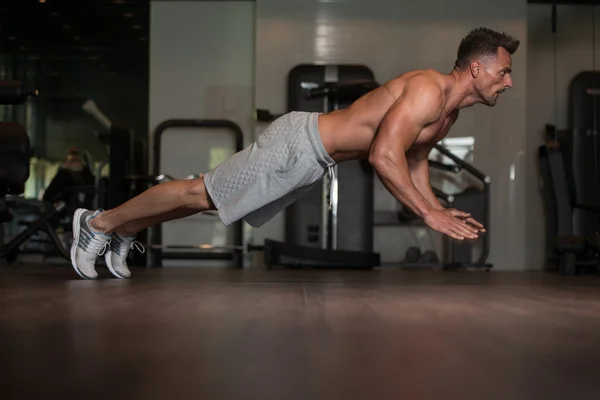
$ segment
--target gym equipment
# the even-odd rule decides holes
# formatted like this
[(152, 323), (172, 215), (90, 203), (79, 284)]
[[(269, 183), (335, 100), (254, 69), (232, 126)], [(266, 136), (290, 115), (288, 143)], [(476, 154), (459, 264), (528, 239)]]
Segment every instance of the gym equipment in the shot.
[[(0, 122), (0, 223), (12, 222), (13, 217), (9, 209), (17, 206), (19, 202), (26, 201), (19, 196), (24, 193), (26, 180), (30, 177), (30, 160), (32, 153), (29, 136), (22, 125), (12, 122)], [(62, 245), (56, 234), (55, 230), (49, 225), (49, 221), (65, 208), (65, 203), (61, 202), (45, 213), (27, 229), (21, 232), (5, 245), (3, 236), (4, 230), (0, 228), (0, 260), (14, 261), (18, 252), (18, 247), (43, 226), (47, 228), (51, 239), (60, 253), (68, 259), (69, 255)], [(0, 104), (21, 104), (26, 101), (29, 96), (38, 96), (38, 91), (27, 88), (22, 82), (14, 81), (8, 82), (0, 81)], [(55, 192), (58, 197), (59, 192)]]
[[(460, 242), (451, 240), (449, 248), (450, 256), (450, 261), (446, 267), (451, 268), (465, 267), (480, 268), (488, 270), (494, 266), (486, 261), (489, 256), (490, 238), (490, 192), (491, 178), (468, 163), (462, 160), (443, 146), (438, 144), (434, 148), (442, 154), (450, 159), (462, 169), (466, 171), (480, 183), (480, 188), (473, 186), (466, 188), (462, 192), (446, 196), (447, 207), (462, 210), (467, 210), (471, 214), (473, 218), (483, 224), (486, 229), (486, 233), (482, 234), (476, 241), (466, 241)], [(481, 251), (478, 258), (473, 261), (473, 253), (479, 246)]]
[[(286, 243), (300, 246), (315, 247), (332, 250), (353, 250), (367, 252), (373, 252), (373, 198), (374, 172), (367, 160), (357, 160), (338, 164), (333, 169), (333, 176), (326, 175), (322, 181), (322, 187), (316, 187), (286, 209)], [(360, 97), (378, 86), (371, 69), (358, 65), (299, 65), (290, 71), (288, 79), (288, 110), (318, 111), (326, 113), (346, 107)], [(319, 229), (319, 240), (316, 242), (309, 240), (307, 232), (315, 233)], [(328, 198), (329, 193), (333, 198)], [(329, 201), (331, 206), (327, 207)]]
[[(598, 162), (599, 151), (597, 117), (600, 110), (597, 98), (600, 93), (600, 73), (596, 72), (596, 35), (592, 34), (592, 71), (583, 71), (574, 77), (570, 83), (569, 92), (568, 129), (558, 129), (558, 93), (555, 88), (555, 121), (554, 125), (546, 125), (546, 134), (545, 143), (539, 147), (538, 152), (542, 183), (542, 191), (547, 224), (546, 243), (546, 270), (557, 271), (567, 275), (575, 275), (584, 269), (592, 268), (600, 272), (598, 261), (599, 228), (600, 222), (600, 172)], [(555, 0), (552, 4), (552, 32), (554, 36), (554, 72), (556, 89), (558, 73), (556, 62), (557, 57), (557, 4), (562, 3)], [(596, 14), (595, 5), (592, 13)]]
[[(459, 242), (447, 237), (444, 238), (446, 251), (445, 257), (441, 258), (433, 251), (425, 251), (417, 257), (416, 247), (408, 249), (404, 260), (397, 265), (401, 268), (439, 268), (445, 270), (454, 270), (460, 268), (475, 268), (487, 270), (493, 268), (493, 264), (486, 262), (489, 255), (490, 215), (490, 192), (491, 178), (468, 163), (455, 155), (441, 144), (436, 144), (433, 149), (451, 160), (454, 164), (448, 164), (433, 160), (429, 160), (429, 167), (443, 170), (452, 173), (458, 173), (464, 170), (479, 181), (479, 187), (469, 186), (460, 192), (451, 194), (444, 192), (438, 188), (432, 187), (435, 195), (449, 208), (455, 208), (471, 213), (473, 218), (485, 226), (486, 232), (476, 240)], [(410, 211), (404, 209), (397, 212), (375, 212), (375, 225), (382, 226), (389, 225), (407, 225), (412, 229), (414, 225), (423, 225), (423, 221)]]
[[(600, 93), (600, 73), (596, 72), (595, 42), (597, 38), (592, 34), (592, 70), (581, 72), (571, 80), (569, 90), (568, 129), (560, 129), (556, 126), (558, 107), (555, 106), (555, 125), (546, 125), (546, 134), (545, 143), (539, 147), (538, 152), (542, 183), (542, 191), (547, 224), (546, 243), (546, 269), (569, 275), (576, 275), (582, 270), (591, 267), (600, 272), (598, 265), (598, 252), (600, 216), (600, 191), (598, 187), (600, 180), (598, 157), (599, 146), (598, 139), (597, 115), (600, 110), (597, 97)], [(558, 75), (556, 62), (557, 46), (556, 34), (557, 30), (557, 2), (552, 3), (552, 31), (555, 35), (554, 46), (555, 61), (554, 65), (555, 79)], [(558, 94), (555, 90), (555, 103), (558, 99)]]
[[(226, 245), (218, 246), (220, 245), (202, 244), (193, 246), (185, 245), (164, 245), (147, 243), (149, 244), (143, 244), (145, 248), (152, 250), (191, 250), (202, 253), (211, 253), (223, 251), (236, 252), (240, 252), (246, 254), (251, 252), (264, 250), (265, 246), (248, 244), (244, 245)], [(169, 256), (168, 258), (186, 259), (190, 258), (186, 255), (181, 257), (178, 252), (175, 256)], [(200, 257), (204, 259), (210, 259), (210, 257)], [(221, 256), (214, 258), (217, 259), (221, 259)], [(196, 257), (190, 257), (193, 258), (198, 258)]]
[[(80, 207), (79, 194), (90, 194), (94, 193), (95, 187), (91, 186), (83, 186), (65, 187), (55, 193), (55, 196), (47, 201), (42, 202), (37, 212), (38, 218), (24, 230), (11, 239), (8, 243), (3, 244), (0, 248), (0, 259), (6, 259), (13, 262), (18, 252), (18, 247), (44, 227), (57, 253), (65, 259), (70, 261), (70, 254), (66, 247), (58, 237), (55, 227), (52, 225), (52, 221), (61, 216), (71, 216), (76, 208)], [(14, 198), (10, 204), (14, 207), (18, 207), (20, 198)]]
[(29, 88), (23, 82), (19, 81), (0, 81), (0, 105), (17, 105), (22, 104), (30, 97), (38, 97), (38, 90)]
[(437, 264), (439, 261), (437, 254), (433, 251), (429, 250), (424, 252), (421, 258), (422, 262), (428, 264)]
[[(243, 246), (243, 226), (242, 221), (237, 221), (231, 228), (233, 232), (233, 246), (198, 245), (194, 246), (162, 246), (162, 230), (160, 226), (153, 227), (148, 245), (149, 251), (149, 267), (163, 267), (162, 259), (192, 259), (215, 260), (232, 260), (235, 267), (242, 268), (244, 251), (250, 247)], [(243, 133), (240, 127), (230, 120), (206, 119), (173, 119), (165, 121), (158, 126), (154, 133), (154, 140), (153, 175), (161, 181), (173, 178), (160, 173), (161, 147), (161, 141), (166, 131), (172, 128), (219, 128), (229, 132), (235, 136), (235, 152), (243, 150)], [(179, 250), (189, 250), (184, 252)]]
[[(566, 132), (561, 130), (560, 140), (567, 173), (569, 177), (570, 191), (573, 197), (579, 204), (594, 207), (600, 204), (600, 183), (598, 159), (600, 152), (599, 132), (597, 126), (596, 115), (600, 114), (600, 102), (595, 101), (600, 92), (600, 72), (584, 71), (573, 78), (570, 85), (569, 124), (570, 129)], [(573, 234), (585, 236), (590, 236), (597, 233), (600, 221), (599, 215), (593, 215), (586, 211), (576, 209), (573, 215)]]
[(93, 99), (89, 99), (82, 105), (82, 109), (91, 115), (108, 131), (111, 129), (112, 123), (110, 119), (100, 110), (96, 104)]
[(267, 267), (283, 266), (295, 268), (303, 268), (307, 267), (316, 268), (338, 268), (342, 269), (353, 268), (371, 268), (380, 264), (379, 255), (375, 254), (357, 251), (337, 250), (333, 251), (326, 249), (297, 246), (269, 239), (265, 239), (264, 245), (265, 263)]
[[(380, 265), (380, 255), (373, 252), (373, 197), (374, 173), (367, 160), (342, 162), (334, 167), (332, 176), (324, 176), (321, 185), (316, 186), (286, 209), (286, 243), (265, 242), (265, 260), (267, 265), (358, 268), (371, 268)], [(378, 86), (371, 69), (360, 65), (310, 65), (302, 64), (293, 68), (288, 75), (288, 111), (313, 111), (326, 113), (346, 107), (360, 97)], [(256, 116), (264, 120), (270, 116), (269, 112), (259, 111)]]
[[(6, 206), (5, 201), (6, 195), (19, 195), (23, 193), (25, 189), (25, 184), (29, 177), (30, 171), (31, 143), (28, 135), (24, 127), (18, 123), (2, 121), (0, 124), (0, 223), (12, 221), (12, 215)], [(24, 103), (30, 97), (34, 97), (38, 95), (38, 91), (27, 87), (22, 81), (0, 81), (0, 104), (5, 105), (16, 105)]]
[(22, 125), (12, 122), (0, 122), (0, 222), (8, 222), (12, 220), (12, 216), (5, 204), (5, 196), (10, 194), (17, 195), (22, 194), (25, 188), (25, 184), (29, 177), (30, 173), (30, 141), (26, 131)]
[(546, 262), (546, 269), (550, 271), (557, 271), (566, 275), (576, 275), (584, 269), (595, 269), (600, 272), (600, 259), (598, 250), (599, 238), (598, 234), (586, 235), (577, 234), (574, 225), (574, 219), (575, 211), (580, 211), (596, 217), (600, 216), (600, 208), (592, 206), (578, 204), (573, 200), (577, 198), (574, 191), (575, 187), (570, 184), (568, 170), (565, 165), (560, 142), (549, 137), (544, 145), (538, 147), (538, 152), (542, 183), (542, 191), (547, 224), (546, 229), (546, 247), (547, 251)]
[(405, 257), (406, 261), (410, 263), (416, 263), (420, 261), (422, 257), (421, 250), (420, 248), (413, 246), (412, 246), (407, 249)]

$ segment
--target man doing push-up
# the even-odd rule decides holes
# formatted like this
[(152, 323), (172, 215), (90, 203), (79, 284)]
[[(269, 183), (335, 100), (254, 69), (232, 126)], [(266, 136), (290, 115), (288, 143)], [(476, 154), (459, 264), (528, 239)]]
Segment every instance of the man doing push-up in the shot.
[(433, 193), (429, 180), (428, 155), (433, 146), (446, 136), (458, 117), (460, 109), (479, 103), (495, 106), (500, 93), (512, 86), (511, 74), (512, 56), (519, 48), (519, 41), (506, 34), (482, 27), (471, 31), (460, 43), (454, 69), (446, 74), (431, 70), (413, 70), (387, 82), (358, 99), (349, 107), (326, 114), (311, 112), (291, 112), (276, 119), (253, 143), (198, 179), (173, 181), (154, 186), (111, 211), (77, 209), (74, 215), (73, 229), (74, 241), (71, 251), (72, 265), (80, 276), (87, 279), (96, 279), (95, 263), (98, 256), (103, 254), (110, 271), (120, 279), (131, 276), (125, 260), (137, 233), (153, 225), (210, 210), (216, 211), (224, 224), (229, 225), (241, 219), (255, 227), (261, 226), (313, 187), (331, 167), (344, 161), (367, 158), (382, 182), (392, 195), (423, 220), (429, 228), (458, 240), (475, 239), (485, 228), (466, 212), (444, 208)]

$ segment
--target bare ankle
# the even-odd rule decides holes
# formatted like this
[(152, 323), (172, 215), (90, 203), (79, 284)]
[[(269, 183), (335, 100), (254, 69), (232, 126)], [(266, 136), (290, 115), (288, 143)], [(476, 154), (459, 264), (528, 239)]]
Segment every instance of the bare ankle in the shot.
[(133, 237), (137, 235), (137, 232), (134, 232), (130, 230), (122, 229), (116, 229), (114, 232), (121, 237), (125, 238), (128, 237)]
[(95, 232), (106, 234), (110, 234), (106, 228), (106, 226), (103, 222), (103, 213), (99, 213), (99, 214), (89, 220), (88, 223), (89, 227)]

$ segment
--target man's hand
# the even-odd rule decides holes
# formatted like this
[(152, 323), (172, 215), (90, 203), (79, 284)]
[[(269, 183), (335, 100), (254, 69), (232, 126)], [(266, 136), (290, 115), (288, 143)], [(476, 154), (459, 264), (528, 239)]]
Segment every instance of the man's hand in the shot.
[(470, 214), (454, 209), (444, 209), (440, 210), (432, 210), (424, 219), (427, 226), (436, 231), (458, 240), (473, 239), (478, 239), (478, 232), (485, 232), (484, 227), (470, 216)]
[(459, 218), (468, 224), (469, 224), (476, 228), (481, 233), (485, 233), (486, 231), (483, 225), (471, 217), (471, 214), (462, 212), (457, 210), (454, 211), (456, 211), (462, 215), (454, 215)]

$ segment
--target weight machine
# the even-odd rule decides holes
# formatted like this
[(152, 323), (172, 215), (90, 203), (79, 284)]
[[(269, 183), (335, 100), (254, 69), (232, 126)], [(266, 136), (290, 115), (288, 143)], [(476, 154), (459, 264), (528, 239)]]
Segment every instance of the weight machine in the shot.
[[(373, 252), (373, 196), (374, 172), (366, 160), (338, 163), (322, 181), (322, 185), (317, 185), (286, 209), (286, 238), (284, 243), (269, 239), (265, 241), (265, 263), (269, 266), (336, 268), (372, 268), (380, 265), (380, 254)], [(302, 64), (293, 68), (288, 75), (288, 111), (329, 112), (343, 108), (378, 86), (370, 69), (361, 65), (314, 65)], [(270, 121), (277, 117), (264, 110), (257, 110), (257, 120)]]
[[(579, 72), (570, 82), (569, 91), (568, 128), (562, 129), (557, 126), (558, 106), (555, 110), (555, 123), (546, 125), (546, 136), (538, 150), (546, 224), (546, 270), (559, 272), (565, 275), (576, 275), (585, 270), (595, 270), (600, 274), (600, 189), (600, 169), (598, 163), (598, 154), (600, 149), (598, 121), (597, 117), (600, 110), (600, 74), (596, 69), (596, 51), (592, 50), (592, 70)], [(592, 6), (592, 19), (595, 27), (596, 21), (596, 6), (600, 1), (584, 1), (528, 0), (531, 2), (551, 4), (551, 31), (554, 36), (554, 69), (556, 78), (558, 4), (587, 5)], [(596, 35), (592, 34), (592, 49), (596, 49)], [(555, 101), (558, 101), (558, 92), (554, 91)], [(554, 87), (558, 87), (556, 81)]]

